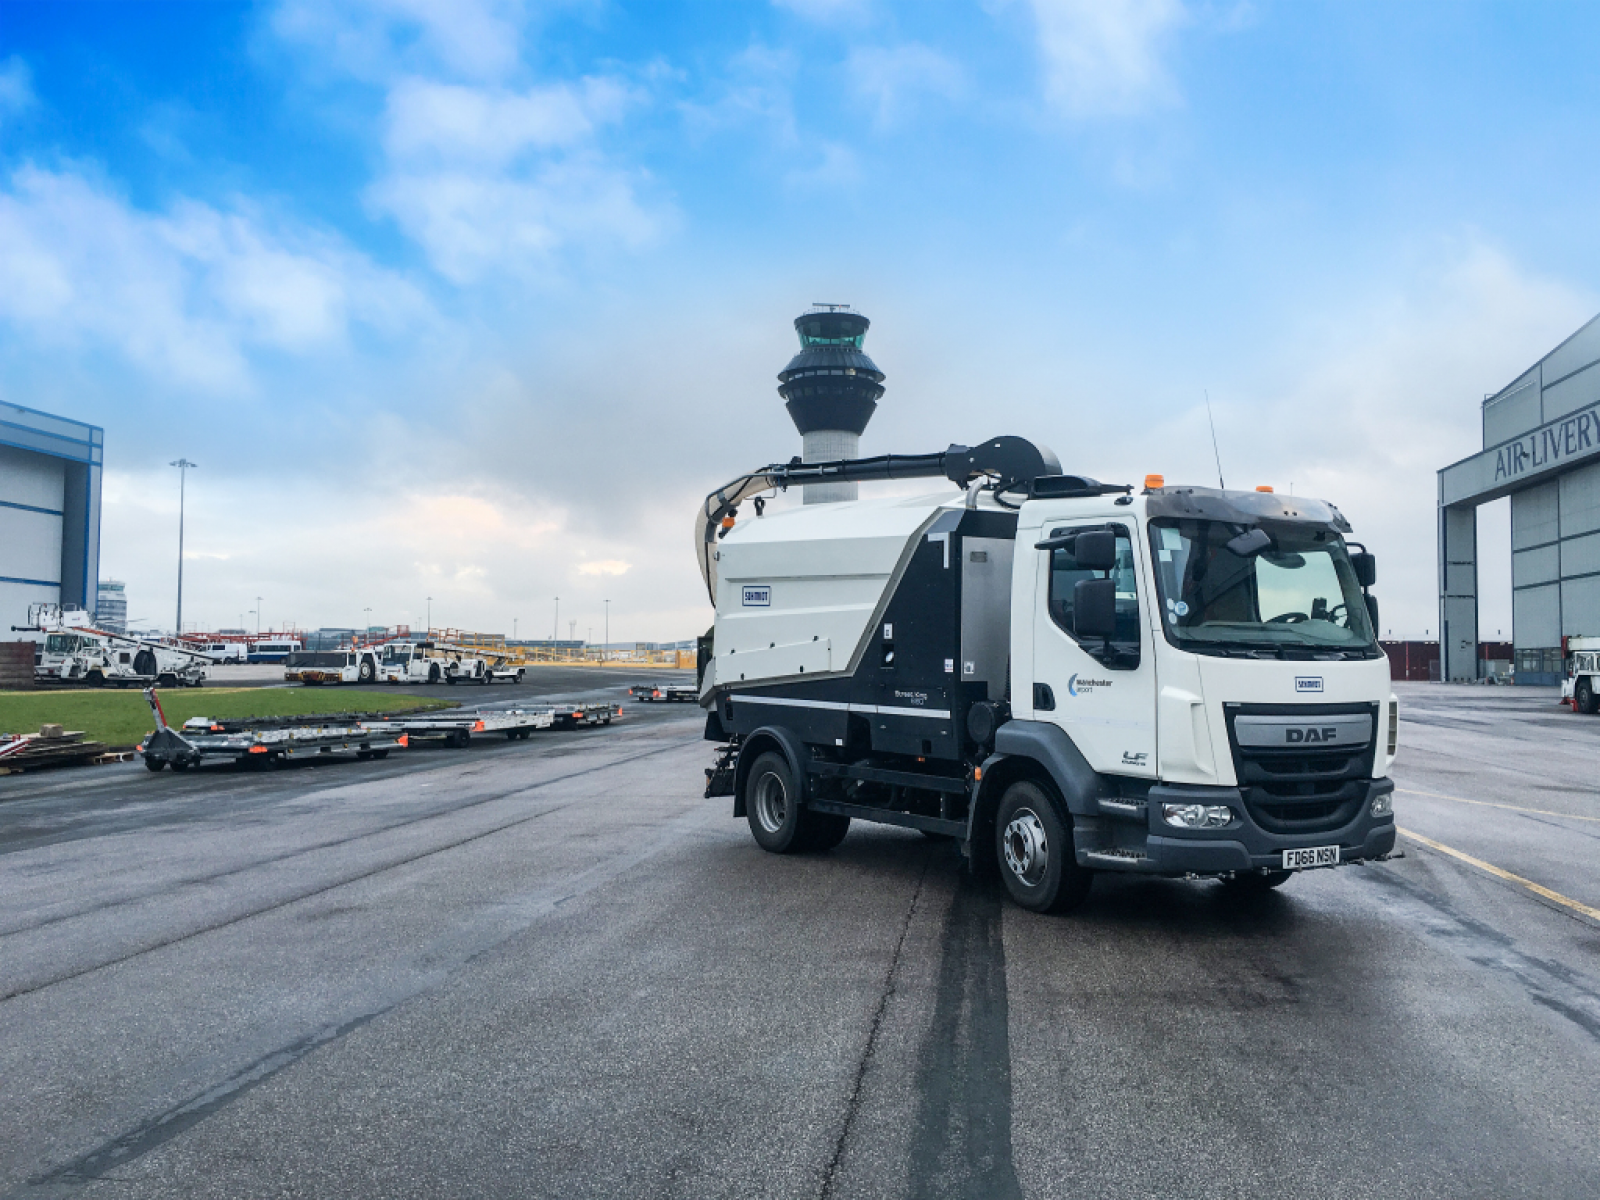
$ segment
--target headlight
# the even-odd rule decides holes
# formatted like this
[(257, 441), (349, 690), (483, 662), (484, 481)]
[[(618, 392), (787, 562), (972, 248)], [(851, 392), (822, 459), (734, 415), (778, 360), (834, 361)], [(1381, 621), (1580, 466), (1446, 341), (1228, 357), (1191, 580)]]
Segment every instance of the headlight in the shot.
[(1371, 815), (1375, 817), (1390, 815), (1393, 810), (1393, 792), (1385, 792), (1373, 798), (1370, 808)]
[(1200, 829), (1225, 827), (1233, 821), (1233, 812), (1229, 806), (1190, 804), (1163, 804), (1162, 809), (1163, 820), (1169, 825), (1180, 828)]

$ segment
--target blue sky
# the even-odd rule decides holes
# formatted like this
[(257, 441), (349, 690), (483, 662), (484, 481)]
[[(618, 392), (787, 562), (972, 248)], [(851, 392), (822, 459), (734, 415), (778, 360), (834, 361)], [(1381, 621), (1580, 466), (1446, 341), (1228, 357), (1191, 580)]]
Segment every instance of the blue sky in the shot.
[[(1007, 431), (1051, 444), (1069, 468), (1113, 480), (1215, 481), (1203, 396), (1210, 391), (1228, 482), (1314, 492), (1339, 503), (1382, 560), (1385, 627), (1420, 636), (1434, 617), (1433, 470), (1477, 448), (1478, 403), (1599, 310), (1600, 76), (1588, 62), (1600, 12), (1587, 5), (1184, 3), (1179, 0), (705, 3), (473, 3), (67, 4), (0, 1), (0, 397), (107, 427), (103, 573), (128, 579), (133, 615), (171, 622), (178, 455), (193, 458), (185, 617), (233, 625), (260, 597), (269, 624), (419, 621), (430, 595), (436, 623), (537, 633), (600, 628), (609, 597), (614, 638), (686, 637), (709, 622), (687, 535), (697, 498), (733, 474), (798, 449), (773, 379), (793, 351), (792, 319), (811, 301), (849, 301), (874, 319), (867, 346), (889, 378), (863, 451), (918, 451)], [(1510, 626), (1503, 507), (1485, 513), (1486, 633)]]

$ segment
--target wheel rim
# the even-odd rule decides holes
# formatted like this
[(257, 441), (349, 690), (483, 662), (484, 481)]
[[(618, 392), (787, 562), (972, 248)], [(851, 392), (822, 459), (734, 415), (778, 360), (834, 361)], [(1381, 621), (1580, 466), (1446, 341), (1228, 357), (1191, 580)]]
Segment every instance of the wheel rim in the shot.
[(766, 832), (775, 834), (781, 830), (786, 819), (788, 807), (786, 792), (782, 779), (771, 771), (761, 777), (756, 786), (755, 807), (757, 819)]
[(1017, 811), (1005, 829), (1003, 842), (1004, 856), (1008, 867), (1018, 879), (1028, 886), (1037, 886), (1043, 879), (1049, 867), (1049, 849), (1045, 829), (1037, 814), (1030, 809), (1025, 808)]

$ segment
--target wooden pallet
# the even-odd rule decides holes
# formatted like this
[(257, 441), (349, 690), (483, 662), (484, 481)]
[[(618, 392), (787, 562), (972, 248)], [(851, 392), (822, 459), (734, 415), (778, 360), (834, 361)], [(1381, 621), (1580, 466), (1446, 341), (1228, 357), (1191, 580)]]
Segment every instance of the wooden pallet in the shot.
[(87, 765), (110, 753), (112, 749), (104, 743), (96, 741), (85, 742), (83, 731), (66, 731), (57, 725), (45, 725), (39, 733), (14, 736), (0, 736), (0, 773), (13, 774), (36, 770), (77, 765)]

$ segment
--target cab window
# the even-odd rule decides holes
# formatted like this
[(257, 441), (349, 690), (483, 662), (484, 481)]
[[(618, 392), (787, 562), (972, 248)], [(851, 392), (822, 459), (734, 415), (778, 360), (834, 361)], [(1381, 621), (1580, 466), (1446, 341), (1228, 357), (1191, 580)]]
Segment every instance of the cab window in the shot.
[[(1085, 569), (1079, 566), (1070, 549), (1058, 548), (1051, 551), (1048, 609), (1053, 622), (1095, 659), (1110, 669), (1135, 669), (1140, 663), (1140, 629), (1134, 547), (1127, 526), (1098, 524), (1084, 527), (1066, 526), (1048, 530), (1051, 538), (1078, 532), (1111, 530), (1116, 536), (1116, 564), (1110, 571)], [(1116, 592), (1116, 633), (1104, 642), (1096, 638), (1078, 639), (1073, 631), (1075, 585), (1082, 580), (1114, 579)]]

